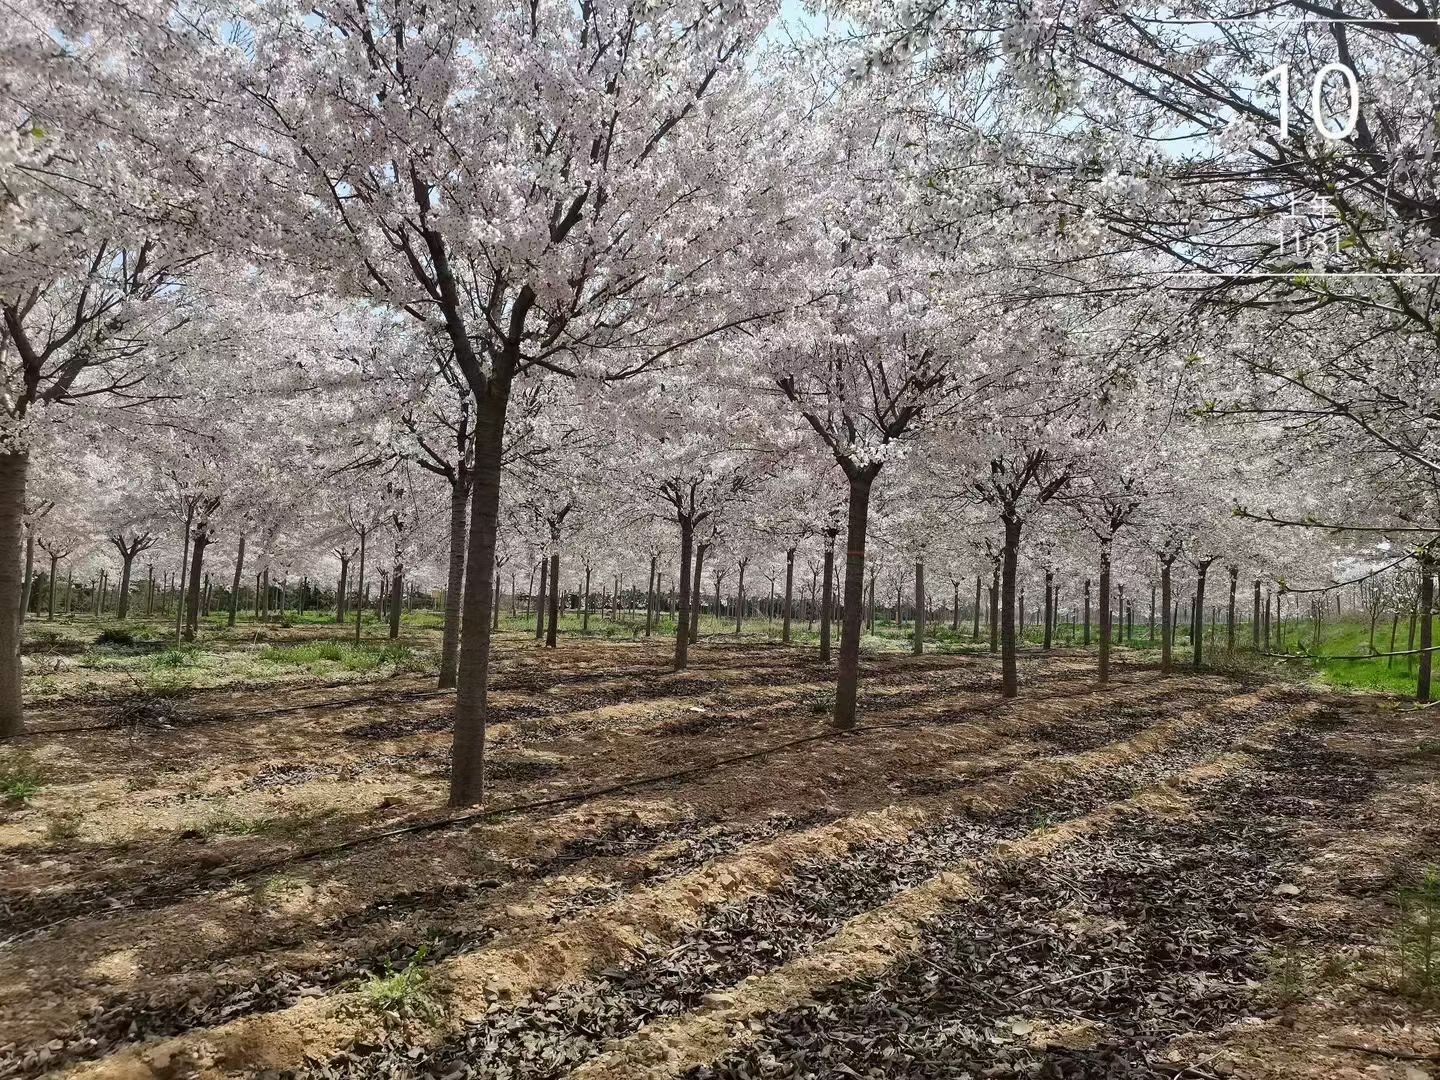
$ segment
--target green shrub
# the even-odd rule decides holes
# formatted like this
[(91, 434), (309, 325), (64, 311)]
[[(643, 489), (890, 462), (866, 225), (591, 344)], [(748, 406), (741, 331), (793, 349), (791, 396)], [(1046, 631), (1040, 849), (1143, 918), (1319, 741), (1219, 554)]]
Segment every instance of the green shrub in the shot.
[(427, 991), (428, 973), (422, 966), (429, 950), (429, 945), (422, 945), (407, 964), (398, 971), (387, 963), (384, 975), (372, 975), (361, 990), (369, 1005), (376, 1011), (389, 1017), (402, 1019), (416, 1017), (423, 1019), (433, 1017), (438, 1010), (437, 1004)]
[(44, 785), (46, 778), (43, 770), (33, 757), (22, 752), (0, 764), (0, 803), (22, 804), (38, 792)]

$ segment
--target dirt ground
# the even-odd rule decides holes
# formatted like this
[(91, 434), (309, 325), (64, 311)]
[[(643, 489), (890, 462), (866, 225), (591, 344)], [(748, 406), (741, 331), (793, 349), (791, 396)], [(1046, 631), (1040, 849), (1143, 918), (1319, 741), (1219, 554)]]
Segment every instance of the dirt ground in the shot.
[(444, 812), (451, 700), (421, 674), (206, 689), (174, 697), (52, 694), (32, 715), (37, 733), (0, 748), (0, 762), (23, 760), (44, 782), (0, 811), (0, 1076), (175, 1077), (738, 1077), (1335, 1078), (1417, 1080), (1440, 1075), (1440, 1014), (1407, 965), (1400, 900), (1440, 858), (1440, 715), (1380, 697), (1349, 696), (1225, 674), (1175, 674), (1121, 663), (1109, 687), (1094, 683), (1092, 657), (1024, 655), (1020, 698), (1001, 700), (998, 666), (988, 655), (873, 656), (865, 661), (859, 730), (838, 736), (825, 726), (831, 674), (805, 649), (704, 641), (676, 674), (661, 643), (572, 641), (549, 653), (519, 638), (502, 642), (495, 666), (487, 806), (479, 813)]

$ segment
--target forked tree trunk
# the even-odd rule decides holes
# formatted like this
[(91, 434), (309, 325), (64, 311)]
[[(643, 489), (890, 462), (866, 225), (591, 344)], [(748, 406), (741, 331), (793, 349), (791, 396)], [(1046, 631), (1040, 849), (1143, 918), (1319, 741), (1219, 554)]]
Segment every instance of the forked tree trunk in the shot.
[(786, 559), (785, 589), (783, 598), (782, 617), (782, 642), (789, 644), (791, 637), (791, 625), (792, 615), (795, 547), (787, 548)]
[(233, 628), (236, 624), (239, 600), (239, 591), (243, 566), (246, 542), (246, 538), (243, 534), (239, 540), (233, 577), (232, 584), (228, 617), (228, 626)]
[[(438, 688), (448, 689), (456, 686), (460, 637), (461, 613), (464, 585), (467, 531), (467, 514), (470, 482), (468, 476), (463, 484), (452, 483), (450, 501), (449, 546), (442, 641)], [(497, 600), (492, 606), (497, 617), (499, 608)]]
[[(853, 727), (856, 721), (862, 617), (866, 537), (868, 526), (868, 508), (873, 476), (863, 473), (849, 479), (847, 519), (845, 575), (840, 647), (837, 668), (837, 686), (833, 725), (841, 730)], [(871, 583), (873, 606), (873, 577)]]
[(1010, 698), (1018, 694), (1016, 614), (1015, 606), (1018, 551), (1021, 534), (1021, 521), (1015, 517), (1005, 517), (1003, 521), (1005, 537), (1002, 553), (1000, 612), (1001, 618), (1002, 698)]
[(820, 661), (827, 664), (831, 658), (831, 615), (833, 603), (834, 565), (834, 534), (828, 535), (823, 560), (823, 590), (820, 631)]
[(1099, 683), (1108, 684), (1111, 646), (1111, 621), (1112, 617), (1110, 602), (1111, 580), (1111, 539), (1105, 538), (1100, 541), (1099, 607)]
[(689, 630), (689, 611), (691, 600), (691, 563), (694, 545), (694, 521), (687, 515), (681, 515), (678, 519), (681, 531), (678, 610), (677, 614), (674, 662), (676, 671), (685, 669), (688, 662)]
[(16, 736), (24, 731), (20, 650), (21, 636), (20, 604), (22, 599), (21, 550), (28, 455), (23, 452), (0, 452), (0, 736)]
[(548, 621), (545, 638), (545, 646), (552, 649), (557, 647), (560, 592), (560, 560), (557, 538), (555, 549), (550, 556), (549, 571)]

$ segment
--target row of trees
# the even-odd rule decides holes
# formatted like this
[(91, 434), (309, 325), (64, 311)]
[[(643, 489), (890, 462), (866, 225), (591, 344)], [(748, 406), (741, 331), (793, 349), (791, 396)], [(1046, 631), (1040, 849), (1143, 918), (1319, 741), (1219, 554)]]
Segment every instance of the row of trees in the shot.
[[(187, 595), (176, 630), (193, 636), (212, 542), (235, 543), (234, 575), (333, 576), (342, 596), (381, 564), (397, 593), (421, 576), (447, 598), (440, 682), (457, 688), (451, 803), (481, 799), (489, 648), (505, 567), (538, 565), (541, 579), (672, 577), (677, 595), (676, 667), (684, 667), (706, 567), (784, 564), (789, 593), (803, 548), (819, 549), (821, 610), (840, 612), (834, 724), (854, 725), (866, 596), (878, 579), (943, 574), (988, 588), (1007, 694), (1015, 694), (1018, 599), (1094, 580), (1103, 679), (1117, 583), (1156, 585), (1165, 614), (1183, 587), (1200, 615), (1221, 568), (1294, 592), (1376, 574), (1416, 574), (1422, 695), (1427, 696), (1440, 497), (1434, 331), (1423, 273), (1434, 259), (1429, 109), (1437, 43), (1388, 22), (1284, 31), (1284, 13), (1254, 19), (1226, 51), (1158, 7), (1149, 23), (1095, 4), (1071, 21), (1021, 7), (838, 10), (837, 33), (807, 33), (766, 3), (385, 5), (224, 4), (201, 12), (127, 0), (96, 10), (30, 0), (0, 33), (11, 128), (0, 148), (0, 354), (6, 386), (0, 485), (0, 732), (21, 728), (20, 625), (29, 543), (76, 558), (99, 536), (112, 537), (122, 580), (145, 539), (162, 538)], [(1342, 58), (1361, 75), (1358, 140), (1339, 144), (1298, 126), (1272, 134), (1262, 95), (1237, 69), (1279, 51), (1299, 68)], [(1290, 195), (1335, 196), (1346, 242), (1299, 254), (1264, 231)]]

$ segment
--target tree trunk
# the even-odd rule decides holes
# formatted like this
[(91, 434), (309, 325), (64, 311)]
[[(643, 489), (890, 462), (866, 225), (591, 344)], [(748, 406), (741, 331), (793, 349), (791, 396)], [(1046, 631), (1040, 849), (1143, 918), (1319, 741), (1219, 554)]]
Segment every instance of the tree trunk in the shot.
[(1198, 569), (1193, 615), (1192, 646), (1193, 657), (1192, 664), (1193, 669), (1198, 671), (1202, 665), (1204, 604), (1206, 577), (1209, 564), (1202, 564)]
[(679, 584), (679, 601), (675, 632), (676, 634), (674, 664), (677, 671), (685, 669), (688, 662), (689, 630), (689, 610), (691, 598), (691, 562), (694, 545), (694, 531), (693, 520), (687, 515), (680, 515), (679, 520), (681, 534)]
[(1000, 611), (1001, 617), (1002, 697), (1009, 698), (1016, 696), (1018, 689), (1016, 615), (1015, 609), (1018, 550), (1021, 533), (1021, 521), (1014, 517), (1003, 518), (1005, 536), (1002, 557)]
[(32, 590), (33, 576), (34, 551), (35, 543), (33, 533), (26, 528), (25, 559), (21, 600), (18, 616), (22, 627), (29, 605)]
[(827, 538), (823, 564), (823, 593), (820, 630), (820, 661), (827, 664), (831, 658), (831, 615), (833, 603), (834, 563), (834, 537)]
[(183, 640), (185, 628), (184, 615), (185, 604), (182, 590), (185, 582), (191, 542), (191, 534), (194, 516), (194, 509), (193, 504), (188, 511), (182, 542), (182, 561), (179, 578), (177, 580), (177, 606), (175, 628), (175, 638), (177, 645)]
[(367, 528), (360, 528), (360, 544), (356, 580), (356, 599), (354, 607), (355, 618), (354, 627), (354, 642), (358, 645), (361, 639), (361, 625), (365, 607), (364, 580), (365, 561), (368, 532)]
[(1091, 579), (1086, 579), (1084, 583), (1084, 611), (1083, 632), (1082, 643), (1088, 647), (1091, 641)]
[(1235, 631), (1238, 567), (1233, 566), (1229, 568), (1229, 586), (1227, 624), (1227, 653), (1233, 655), (1235, 647)]
[(17, 608), (21, 601), (22, 586), (20, 565), (28, 455), (23, 452), (0, 452), (0, 605), (8, 606), (10, 610), (0, 610), (0, 678), (0, 737), (19, 735), (24, 731), (20, 650), (21, 640), (21, 620)]
[(782, 642), (789, 644), (791, 637), (791, 630), (795, 548), (791, 547), (786, 552), (786, 564), (785, 587), (782, 612)]
[(539, 572), (538, 590), (535, 599), (535, 614), (536, 618), (534, 638), (537, 642), (544, 639), (547, 595), (547, 584), (549, 568), (549, 558), (542, 557), (540, 561)]
[(1048, 651), (1052, 648), (1053, 638), (1054, 595), (1053, 588), (1053, 571), (1047, 567), (1044, 577), (1045, 584), (1044, 623), (1042, 646), (1044, 650)]
[[(501, 576), (497, 567), (493, 577), (494, 583), (491, 613), (491, 626), (492, 632), (500, 630), (501, 596)], [(458, 640), (459, 628), (457, 624), (457, 645), (456, 650), (458, 667)], [(448, 595), (446, 601), (448, 605)]]
[(989, 590), (989, 610), (988, 614), (989, 650), (992, 654), (998, 653), (1000, 648), (1000, 613), (1000, 568), (997, 566), (992, 574), (992, 580)]
[[(591, 602), (590, 584), (591, 580), (591, 567), (587, 565), (585, 570), (582, 618), (582, 632), (588, 631), (588, 624)], [(617, 606), (619, 598), (617, 589)]]
[(202, 521), (201, 525), (196, 529), (193, 541), (193, 552), (190, 562), (189, 576), (184, 607), (186, 611), (184, 623), (184, 641), (194, 642), (197, 636), (204, 549), (210, 544), (208, 522)]
[(398, 640), (401, 620), (403, 591), (403, 565), (398, 561), (393, 565), (390, 586), (389, 622), (389, 640)]
[(704, 556), (708, 545), (704, 541), (695, 546), (694, 572), (689, 620), (689, 640), (692, 645), (698, 643), (698, 624), (700, 619), (702, 579)]
[(981, 576), (977, 575), (975, 581), (975, 588), (974, 607), (972, 625), (972, 643), (980, 643), (980, 639)]
[[(848, 499), (845, 574), (840, 647), (837, 668), (837, 686), (833, 725), (841, 730), (853, 727), (856, 721), (860, 647), (862, 630), (862, 591), (864, 584), (866, 538), (868, 527), (868, 510), (872, 479), (864, 475), (850, 479)], [(873, 577), (871, 586), (873, 598)]]
[(1420, 650), (1418, 668), (1416, 700), (1422, 704), (1430, 700), (1431, 690), (1433, 654), (1431, 650), (1433, 643), (1434, 574), (1433, 569), (1434, 565), (1428, 558), (1421, 561), (1421, 583), (1419, 605), (1419, 644)]
[(545, 637), (545, 647), (553, 649), (557, 646), (560, 593), (559, 585), (560, 561), (557, 539), (556, 546), (551, 555), (549, 569), (548, 622)]
[(246, 542), (246, 537), (242, 535), (238, 543), (236, 560), (232, 582), (228, 621), (228, 626), (234, 628), (236, 624), (239, 600), (239, 591), (243, 566)]
[(1161, 674), (1169, 674), (1172, 669), (1173, 627), (1172, 596), (1172, 562), (1162, 560), (1161, 589)]
[(744, 577), (746, 566), (745, 562), (739, 562), (737, 566), (738, 572), (736, 609), (736, 628), (735, 632), (737, 636), (742, 635), (745, 606)]
[(58, 567), (58, 557), (51, 553), (50, 558), (47, 605), (47, 621), (53, 621), (54, 617), (55, 605), (56, 578)]
[(348, 593), (348, 575), (350, 559), (343, 556), (340, 560), (340, 573), (337, 585), (335, 623), (343, 626), (346, 618)]
[(952, 624), (951, 629), (952, 633), (958, 634), (959, 627), (960, 611), (959, 585), (958, 581), (952, 581)]
[(1112, 616), (1110, 603), (1111, 581), (1111, 540), (1107, 538), (1100, 541), (1099, 610), (1099, 683), (1104, 684), (1108, 683), (1109, 675), (1111, 640), (1111, 622)]
[[(449, 545), (441, 655), (438, 682), (438, 689), (448, 689), (456, 686), (460, 644), (461, 612), (466, 564), (467, 520), (470, 481), (467, 475), (463, 484), (452, 484), (450, 498)], [(497, 600), (492, 603), (493, 614), (498, 617), (499, 607)], [(494, 573), (495, 582), (498, 588), (499, 575)]]
[(117, 608), (117, 621), (126, 621), (129, 613), (130, 595), (130, 586), (134, 554), (122, 555), (122, 569)]
[(915, 621), (912, 640), (912, 655), (922, 655), (925, 626), (925, 606), (924, 569), (922, 560), (917, 559), (915, 565)]
[(647, 590), (647, 610), (645, 628), (645, 638), (651, 637), (655, 619), (656, 607), (657, 573), (658, 555), (653, 552), (650, 567), (649, 583)]

